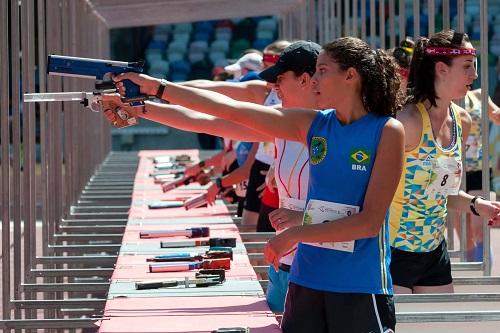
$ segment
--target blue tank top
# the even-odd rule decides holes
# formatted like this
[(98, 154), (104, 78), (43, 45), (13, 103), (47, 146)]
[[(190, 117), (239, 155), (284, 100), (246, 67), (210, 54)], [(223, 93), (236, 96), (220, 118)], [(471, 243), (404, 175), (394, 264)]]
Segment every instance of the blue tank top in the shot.
[[(389, 118), (370, 113), (350, 124), (344, 125), (338, 121), (335, 110), (325, 110), (317, 114), (309, 130), (307, 139), (310, 155), (310, 174), (307, 201), (313, 199), (355, 206), (362, 210), (365, 195), (372, 170), (382, 130)], [(299, 243), (296, 255), (290, 273), (290, 281), (308, 288), (325, 291), (351, 293), (392, 294), (392, 282), (389, 270), (390, 252), (388, 220), (387, 216), (378, 236), (356, 240), (353, 252), (347, 252)]]

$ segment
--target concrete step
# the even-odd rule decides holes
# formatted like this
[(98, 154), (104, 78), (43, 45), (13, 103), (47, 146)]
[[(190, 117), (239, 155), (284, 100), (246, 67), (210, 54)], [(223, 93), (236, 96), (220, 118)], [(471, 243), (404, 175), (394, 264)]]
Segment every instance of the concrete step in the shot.
[(455, 276), (460, 272), (454, 272), (454, 289), (456, 293), (500, 293), (500, 277), (496, 276), (491, 277), (485, 276), (481, 276), (463, 277)]
[(406, 323), (399, 322), (396, 326), (396, 332), (401, 333), (448, 333), (446, 332), (455, 333), (469, 333), (473, 332), (490, 333), (499, 333), (500, 321), (473, 321), (471, 320), (466, 323), (462, 322), (449, 321), (445, 322), (428, 322)]
[(500, 300), (496, 301), (491, 301), (485, 300), (481, 301), (479, 300), (473, 302), (457, 301), (453, 301), (431, 302), (433, 301), (418, 303), (396, 303), (396, 310), (403, 312), (430, 312), (430, 311), (435, 313), (442, 312), (461, 311), (465, 312), (478, 311), (498, 311), (500, 314)]
[(500, 293), (455, 293), (451, 294), (402, 294), (394, 295), (394, 299), (397, 311), (415, 312), (438, 311), (484, 311), (488, 310), (495, 311), (500, 311)]
[[(482, 321), (486, 322), (491, 321), (495, 322), (500, 321), (500, 311), (451, 311), (431, 312), (427, 311), (417, 312), (405, 312), (396, 309), (397, 322), (402, 323), (427, 323), (450, 322), (468, 322), (478, 322)], [(444, 332), (453, 332), (451, 331), (445, 330)]]

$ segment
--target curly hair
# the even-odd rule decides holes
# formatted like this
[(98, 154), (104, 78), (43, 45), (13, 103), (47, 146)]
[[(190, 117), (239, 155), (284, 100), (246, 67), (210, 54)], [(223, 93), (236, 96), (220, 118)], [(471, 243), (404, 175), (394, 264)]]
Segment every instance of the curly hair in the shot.
[(437, 107), (436, 101), (439, 97), (436, 93), (434, 84), (435, 76), (435, 63), (442, 62), (449, 66), (451, 65), (454, 56), (439, 55), (425, 56), (425, 47), (437, 47), (458, 48), (463, 47), (465, 43), (470, 42), (466, 33), (457, 33), (452, 30), (447, 30), (436, 33), (429, 38), (421, 37), (417, 40), (414, 50), (414, 52), (410, 66), (410, 74), (408, 82), (409, 94), (409, 102), (414, 103), (421, 102), (425, 100), (429, 100), (432, 106)]
[(361, 77), (362, 86), (361, 88), (362, 102), (367, 111), (386, 116), (394, 116), (402, 108), (403, 95), (400, 91), (400, 78), (398, 74), (398, 67), (393, 57), (383, 50), (372, 50), (367, 43), (357, 38), (351, 37), (341, 37), (330, 43), (326, 44), (322, 47), (326, 54), (332, 58), (340, 67), (344, 71), (349, 68), (353, 68), (358, 72)]

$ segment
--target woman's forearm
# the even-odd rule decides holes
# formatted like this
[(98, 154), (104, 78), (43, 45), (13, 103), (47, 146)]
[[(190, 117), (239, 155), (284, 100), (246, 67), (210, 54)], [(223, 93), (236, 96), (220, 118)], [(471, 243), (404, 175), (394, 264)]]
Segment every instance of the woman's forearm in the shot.
[(200, 89), (182, 86), (168, 82), (162, 98), (168, 100), (172, 103), (181, 105), (191, 109), (238, 123), (270, 136), (303, 142), (306, 141), (307, 132), (313, 119), (316, 114), (315, 110), (281, 110), (256, 104), (236, 101), (224, 95), (213, 92)]
[(193, 111), (177, 105), (154, 103), (156, 102), (145, 102), (146, 109), (146, 113), (139, 114), (140, 117), (182, 130), (199, 133), (205, 133), (217, 136), (226, 137), (232, 139), (252, 142), (267, 141), (275, 139), (266, 135), (239, 124), (213, 116)]
[(367, 223), (367, 219), (374, 219), (374, 217), (362, 212), (345, 218), (328, 222), (294, 227), (294, 230), (291, 230), (292, 236), (296, 242), (343, 242), (373, 237), (378, 234), (384, 221), (383, 216), (377, 223), (371, 222)]
[(262, 81), (234, 82), (199, 80), (194, 80), (190, 81), (186, 81), (178, 84), (184, 86), (198, 88), (217, 92), (236, 100), (261, 104), (265, 99), (266, 95), (269, 90), (266, 86), (266, 83)]
[(460, 211), (464, 211), (468, 212), (470, 209), (470, 203), (473, 197), (473, 196), (470, 195), (463, 191), (459, 191), (459, 195), (452, 195), (448, 196), (447, 203), (447, 208)]

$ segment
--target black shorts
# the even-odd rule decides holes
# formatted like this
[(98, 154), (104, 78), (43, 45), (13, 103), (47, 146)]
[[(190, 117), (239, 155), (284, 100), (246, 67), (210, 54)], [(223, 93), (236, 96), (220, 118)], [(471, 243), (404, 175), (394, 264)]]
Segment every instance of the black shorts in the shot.
[(237, 160), (236, 160), (232, 162), (227, 169), (222, 171), (222, 175), (226, 175), (232, 172), (237, 169), (238, 169), (239, 166)]
[(244, 197), (239, 197), (238, 195), (237, 200), (237, 211), (236, 215), (239, 217), (242, 217), (244, 202)]
[(370, 332), (383, 333), (394, 332), (396, 323), (395, 310), (392, 295), (381, 295), (357, 293), (341, 293), (321, 291), (300, 286), (290, 281), (286, 298), (284, 312), (281, 326), (283, 333), (342, 333), (346, 332), (353, 333), (365, 333)]
[(261, 204), (261, 200), (259, 197), (260, 192), (257, 192), (257, 188), (262, 185), (265, 181), (265, 175), (261, 175), (261, 171), (268, 171), (271, 165), (255, 160), (251, 167), (245, 199), (244, 207), (246, 210), (258, 213), (260, 209)]
[(390, 267), (393, 284), (399, 286), (412, 289), (416, 286), (442, 286), (452, 283), (451, 268), (451, 264), (449, 255), (447, 249), (446, 241), (443, 241), (436, 249), (430, 252), (409, 252), (391, 248), (391, 262)]
[(269, 219), (269, 214), (277, 208), (275, 208), (271, 207), (263, 203), (261, 203), (261, 208), (260, 206), (259, 214), (256, 231), (259, 232), (275, 232), (275, 230), (272, 226)]

